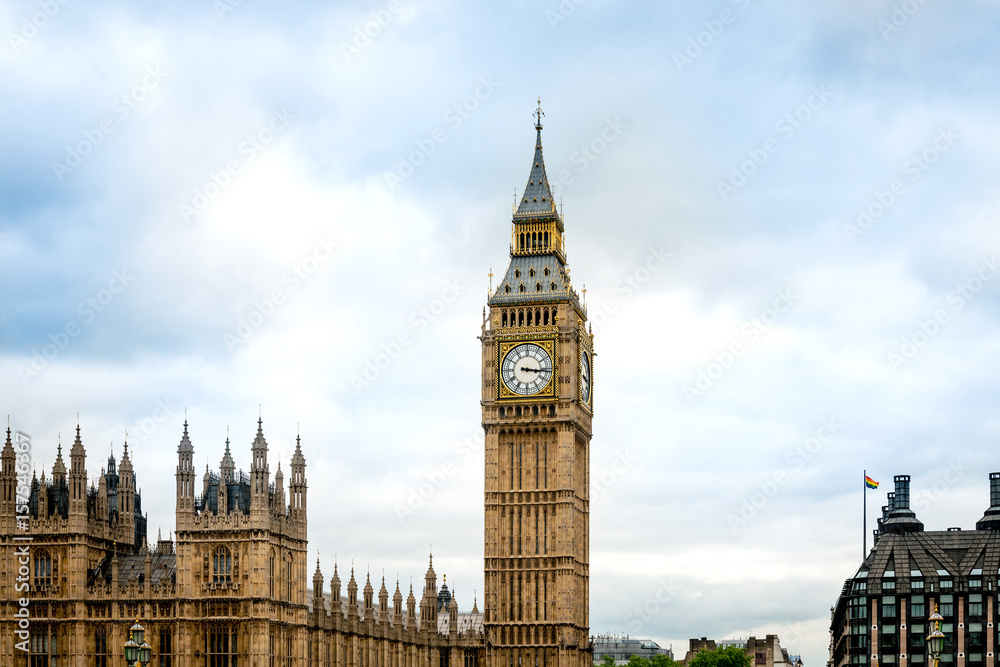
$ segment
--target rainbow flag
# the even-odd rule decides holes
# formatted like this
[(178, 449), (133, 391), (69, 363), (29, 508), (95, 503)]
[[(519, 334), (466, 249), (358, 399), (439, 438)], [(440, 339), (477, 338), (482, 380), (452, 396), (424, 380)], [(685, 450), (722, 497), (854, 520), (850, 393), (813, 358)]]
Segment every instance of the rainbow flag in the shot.
[(878, 489), (879, 483), (870, 477), (865, 474), (865, 486), (870, 489)]

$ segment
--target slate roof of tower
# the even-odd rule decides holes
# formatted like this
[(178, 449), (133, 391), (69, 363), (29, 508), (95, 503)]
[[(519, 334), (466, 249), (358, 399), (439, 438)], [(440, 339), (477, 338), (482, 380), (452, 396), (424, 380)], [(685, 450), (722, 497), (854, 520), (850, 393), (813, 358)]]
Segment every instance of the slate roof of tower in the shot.
[[(519, 256), (512, 257), (506, 273), (489, 301), (489, 306), (519, 304), (531, 302), (552, 302), (571, 301), (584, 315), (587, 311), (580, 302), (577, 294), (572, 288), (569, 276), (561, 260), (554, 254), (541, 255)], [(520, 289), (523, 284), (524, 292)], [(541, 290), (535, 289), (540, 285)], [(534, 269), (534, 276), (530, 275)]]

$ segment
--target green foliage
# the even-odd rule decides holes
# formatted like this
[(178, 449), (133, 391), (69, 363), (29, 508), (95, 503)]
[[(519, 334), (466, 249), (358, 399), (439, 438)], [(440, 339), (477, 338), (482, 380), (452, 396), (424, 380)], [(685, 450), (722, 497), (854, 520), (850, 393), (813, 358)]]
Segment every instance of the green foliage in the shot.
[[(631, 655), (626, 667), (678, 667), (678, 663), (667, 655), (656, 655), (649, 659), (635, 655)], [(615, 663), (611, 656), (606, 655), (599, 664), (602, 667), (614, 667)]]
[(710, 650), (702, 650), (694, 657), (688, 667), (751, 667), (752, 663), (750, 657), (746, 654), (744, 650), (736, 646), (725, 646)]

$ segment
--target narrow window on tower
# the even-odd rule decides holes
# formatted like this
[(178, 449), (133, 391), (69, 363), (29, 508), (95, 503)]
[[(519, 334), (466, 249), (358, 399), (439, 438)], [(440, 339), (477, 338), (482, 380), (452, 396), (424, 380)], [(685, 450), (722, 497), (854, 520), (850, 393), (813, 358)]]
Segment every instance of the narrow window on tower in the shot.
[(523, 470), (523, 443), (518, 443), (518, 490), (523, 489), (522, 468)]
[(539, 477), (540, 449), (538, 443), (536, 439), (535, 446), (536, 459), (535, 462), (535, 483), (536, 491), (539, 487)]
[(529, 308), (527, 315), (527, 324), (529, 327), (532, 326), (532, 313), (530, 309)]
[[(514, 490), (514, 447), (512, 442), (510, 448), (510, 490)], [(517, 408), (518, 416), (520, 416), (520, 407)]]
[(512, 557), (514, 554), (514, 523), (513, 510), (509, 516), (509, 552)]
[[(536, 510), (535, 517), (535, 555), (539, 555), (539, 516)], [(536, 587), (536, 600), (537, 598), (537, 585)]]
[(547, 440), (544, 444), (544, 473), (543, 478), (544, 484), (544, 488), (548, 489), (547, 478), (548, 467), (547, 454)]
[(548, 530), (547, 523), (548, 525), (548, 513), (547, 509), (542, 513), (544, 514), (543, 519), (544, 540), (543, 545), (543, 554), (547, 554)]
[(549, 310), (545, 308), (543, 315), (543, 325), (547, 326), (549, 323)]
[(548, 620), (548, 597), (547, 590), (548, 576), (543, 574), (543, 598), (545, 602), (543, 605), (543, 612), (544, 620)]
[(517, 554), (519, 556), (523, 554), (523, 545), (522, 541), (523, 533), (523, 512), (520, 507), (518, 510), (518, 522), (517, 545), (518, 543)]
[[(538, 611), (539, 588), (538, 577), (537, 573), (534, 578), (535, 597), (534, 604), (534, 616), (533, 620), (539, 620)], [(536, 665), (537, 663), (537, 657), (536, 659)]]
[(513, 573), (511, 573), (509, 584), (509, 600), (508, 617), (511, 621), (515, 620), (514, 611), (514, 588)]

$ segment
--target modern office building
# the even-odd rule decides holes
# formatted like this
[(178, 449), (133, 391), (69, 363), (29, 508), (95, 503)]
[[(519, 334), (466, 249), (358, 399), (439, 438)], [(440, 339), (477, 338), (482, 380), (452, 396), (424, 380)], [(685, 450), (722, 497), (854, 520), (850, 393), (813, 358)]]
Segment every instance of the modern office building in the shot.
[(831, 614), (830, 667), (890, 665), (894, 667), (930, 667), (933, 661), (924, 639), (933, 629), (927, 619), (937, 606), (944, 619), (941, 628), (946, 637), (940, 660), (941, 667), (995, 667), (997, 591), (1000, 551), (1000, 473), (990, 473), (990, 506), (973, 530), (951, 528), (941, 531), (926, 531), (910, 506), (910, 476), (895, 476), (895, 492), (890, 494), (875, 536), (877, 541), (859, 568), (845, 582)]

